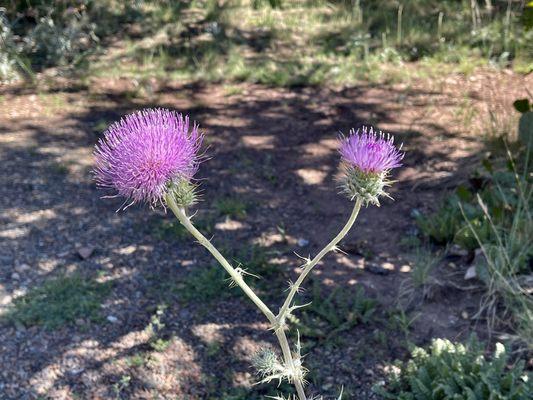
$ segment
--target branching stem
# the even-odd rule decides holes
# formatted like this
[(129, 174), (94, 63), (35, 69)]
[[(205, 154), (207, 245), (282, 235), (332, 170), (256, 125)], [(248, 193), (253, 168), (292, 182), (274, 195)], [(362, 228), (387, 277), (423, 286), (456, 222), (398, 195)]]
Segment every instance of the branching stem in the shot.
[[(234, 281), (263, 313), (267, 318), (274, 329), (282, 351), (285, 363), (292, 372), (296, 370), (295, 364), (284, 329), (277, 329), (277, 320), (274, 314), (269, 308), (255, 293), (244, 280), (241, 275), (225, 258), (215, 247), (191, 222), (184, 209), (177, 205), (172, 195), (166, 195), (166, 203), (180, 222), (198, 241), (203, 246), (209, 251), (228, 273)], [(295, 376), (293, 382), (300, 400), (307, 400), (304, 389), (302, 380)]]
[(234, 269), (231, 265), (215, 247), (191, 222), (184, 209), (178, 206), (172, 195), (166, 195), (166, 203), (173, 212), (183, 226), (197, 239), (199, 243), (207, 249), (229, 274), (234, 282), (238, 285), (268, 319), (272, 325), (276, 323), (275, 316), (265, 303), (260, 299), (244, 280), (241, 274)]
[(291, 287), (286, 299), (281, 308), (279, 314), (276, 316), (278, 324), (283, 323), (286, 317), (295, 296), (300, 289), (302, 283), (311, 271), (320, 261), (326, 254), (336, 248), (336, 246), (347, 234), (353, 225), (359, 213), (362, 203), (361, 199), (357, 198), (354, 204), (354, 207), (349, 219), (341, 231), (337, 234), (338, 235), (327, 244), (312, 260), (308, 260), (304, 265), (304, 269), (300, 274), (296, 281)]
[(296, 372), (301, 371), (300, 361), (300, 354), (297, 354), (298, 359), (296, 364), (288, 342), (285, 330), (285, 319), (291, 308), (292, 301), (299, 290), (301, 285), (307, 276), (311, 271), (329, 251), (335, 249), (337, 244), (344, 238), (356, 220), (363, 201), (357, 198), (351, 215), (348, 221), (338, 235), (311, 260), (307, 261), (302, 272), (295, 283), (291, 287), (288, 295), (277, 317), (263, 301), (259, 298), (248, 284), (244, 280), (241, 273), (235, 269), (215, 247), (193, 224), (183, 208), (178, 205), (172, 195), (166, 195), (166, 203), (180, 222), (198, 241), (203, 246), (207, 249), (229, 274), (235, 284), (239, 286), (250, 299), (260, 310), (267, 318), (274, 330), (282, 351), (285, 364), (289, 370), (295, 373), (292, 380), (298, 395), (299, 400), (306, 400), (303, 381), (303, 377)]

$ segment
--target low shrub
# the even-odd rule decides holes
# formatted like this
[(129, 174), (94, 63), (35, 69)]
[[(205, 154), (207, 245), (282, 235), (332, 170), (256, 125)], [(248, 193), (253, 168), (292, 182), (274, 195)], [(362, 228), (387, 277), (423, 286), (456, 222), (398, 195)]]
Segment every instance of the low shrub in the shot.
[(391, 374), (388, 383), (384, 386), (375, 386), (374, 390), (385, 399), (412, 400), (464, 399), (469, 400), (485, 399), (500, 400), (522, 400), (531, 399), (533, 395), (533, 375), (524, 370), (524, 361), (521, 361), (509, 368), (509, 356), (504, 346), (500, 343), (496, 343), (496, 349), (491, 360), (485, 357), (483, 347), (473, 336), (466, 344), (453, 343), (446, 339), (434, 339), (428, 350), (418, 347), (414, 348), (409, 361), (397, 365), (396, 372)]

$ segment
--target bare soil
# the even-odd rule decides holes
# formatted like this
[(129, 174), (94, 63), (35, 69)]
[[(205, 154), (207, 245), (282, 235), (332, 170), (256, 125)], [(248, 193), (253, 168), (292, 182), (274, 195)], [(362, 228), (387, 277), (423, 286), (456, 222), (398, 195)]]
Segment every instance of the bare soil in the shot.
[[(176, 109), (199, 121), (206, 135), (208, 157), (199, 170), (203, 200), (198, 206), (198, 219), (215, 214), (213, 240), (227, 247), (261, 245), (284, 281), (294, 277), (299, 261), (293, 251), (305, 256), (316, 254), (344, 223), (352, 205), (339, 193), (336, 177), (338, 169), (337, 136), (363, 123), (373, 123), (405, 144), (405, 165), (396, 172), (390, 193), (394, 200), (384, 199), (380, 207), (363, 208), (356, 227), (342, 243), (343, 252), (328, 255), (313, 277), (329, 291), (339, 287), (354, 291), (361, 286), (379, 304), (375, 319), (340, 333), (337, 341), (316, 340), (305, 361), (314, 370), (309, 391), (333, 396), (343, 384), (354, 399), (372, 399), (371, 388), (391, 362), (407, 355), (405, 334), (389, 325), (389, 312), (398, 308), (400, 288), (406, 288), (414, 258), (404, 240), (414, 233), (413, 209), (423, 212), (436, 208), (443, 197), (470, 174), (484, 153), (483, 138), (490, 128), (489, 110), (512, 117), (512, 101), (533, 85), (533, 79), (504, 71), (482, 70), (470, 76), (452, 75), (436, 80), (421, 80), (409, 85), (361, 85), (341, 89), (311, 88), (282, 89), (246, 84), (230, 86), (94, 79), (86, 88), (68, 80), (36, 89), (23, 86), (0, 87), (0, 311), (7, 311), (14, 300), (42, 284), (46, 279), (73, 271), (112, 282), (112, 292), (102, 306), (103, 321), (89, 322), (81, 314), (75, 323), (55, 330), (5, 323), (0, 324), (0, 399), (230, 399), (230, 391), (250, 387), (256, 379), (249, 363), (255, 349), (276, 342), (261, 314), (243, 297), (227, 295), (213, 301), (184, 301), (180, 296), (187, 275), (212, 263), (210, 257), (192, 240), (156, 235), (156, 228), (172, 215), (137, 206), (117, 213), (121, 199), (102, 199), (91, 178), (92, 149), (107, 124), (138, 108), (158, 106)], [(441, 261), (428, 297), (414, 291), (408, 341), (424, 345), (433, 337), (464, 338), (474, 331), (487, 340), (484, 324), (472, 319), (482, 293), (474, 283), (462, 281), (468, 263), (462, 257)], [(248, 205), (245, 219), (216, 216), (215, 200), (227, 197), (238, 198)], [(148, 326), (159, 305), (165, 303), (160, 334), (165, 348), (153, 349)], [(283, 293), (266, 297), (273, 310), (280, 306)], [(270, 393), (269, 388), (254, 387), (254, 393)]]

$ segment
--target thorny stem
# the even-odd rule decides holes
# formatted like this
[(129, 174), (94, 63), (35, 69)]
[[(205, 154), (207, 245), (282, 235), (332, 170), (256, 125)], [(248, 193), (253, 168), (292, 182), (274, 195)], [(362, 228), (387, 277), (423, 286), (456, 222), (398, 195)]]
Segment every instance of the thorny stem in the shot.
[(301, 285), (307, 276), (311, 271), (329, 251), (335, 249), (337, 244), (344, 238), (354, 224), (360, 210), (362, 203), (362, 199), (357, 198), (353, 209), (349, 219), (343, 228), (334, 239), (331, 240), (312, 260), (308, 260), (304, 265), (304, 269), (300, 274), (295, 283), (291, 285), (289, 293), (276, 318), (278, 325), (283, 325), (295, 295), (298, 293)]
[[(289, 365), (292, 371), (296, 371), (296, 367), (290, 348), (286, 334), (284, 329), (274, 329), (281, 348), (282, 350), (284, 359), (286, 364)], [(301, 377), (295, 376), (293, 383), (296, 389), (298, 396), (300, 400), (307, 400), (305, 393)]]
[(181, 223), (198, 241), (202, 245), (209, 251), (228, 273), (233, 280), (265, 315), (272, 324), (276, 322), (275, 316), (265, 303), (259, 298), (243, 279), (241, 274), (238, 273), (224, 257), (202, 233), (198, 231), (194, 225), (191, 222), (184, 209), (178, 206), (172, 196), (167, 194), (166, 199), (167, 204)]
[[(268, 307), (254, 292), (246, 283), (241, 276), (224, 257), (204, 235), (194, 227), (184, 209), (177, 205), (172, 195), (166, 195), (166, 203), (180, 222), (198, 241), (202, 245), (211, 253), (228, 273), (234, 281), (263, 313), (267, 318), (272, 326), (275, 330), (283, 355), (285, 363), (292, 371), (296, 371), (300, 367), (296, 367), (284, 329), (276, 329), (278, 325), (276, 317)], [(293, 382), (300, 400), (307, 400), (304, 389), (302, 379), (296, 375)]]

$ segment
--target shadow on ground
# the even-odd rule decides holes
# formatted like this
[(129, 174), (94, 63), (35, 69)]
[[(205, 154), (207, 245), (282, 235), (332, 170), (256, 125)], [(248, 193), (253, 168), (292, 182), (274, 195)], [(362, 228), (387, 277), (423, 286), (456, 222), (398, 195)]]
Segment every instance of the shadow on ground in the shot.
[[(1, 238), (0, 292), (4, 309), (49, 278), (76, 271), (84, 277), (112, 282), (112, 291), (102, 306), (102, 322), (86, 322), (83, 315), (65, 327), (50, 331), (38, 326), (20, 326), (9, 321), (0, 326), (3, 365), (10, 366), (1, 373), (0, 388), (8, 397), (22, 399), (45, 395), (56, 398), (62, 393), (69, 395), (135, 398), (154, 393), (201, 398), (218, 398), (226, 387), (246, 388), (252, 379), (249, 358), (260, 344), (275, 343), (262, 316), (241, 296), (202, 298), (190, 294), (189, 277), (212, 263), (203, 250), (186, 237), (177, 239), (157, 231), (170, 215), (136, 206), (117, 214), (121, 199), (102, 199), (91, 178), (91, 149), (101, 135), (102, 127), (129, 112), (144, 107), (168, 107), (192, 115), (206, 133), (208, 159), (199, 170), (203, 198), (196, 219), (208, 222), (214, 241), (232, 254), (241, 246), (260, 246), (281, 278), (270, 283), (280, 293), (299, 263), (293, 248), (301, 255), (314, 254), (339, 228), (351, 209), (348, 201), (338, 194), (336, 176), (338, 167), (337, 136), (368, 122), (395, 134), (406, 150), (405, 163), (391, 192), (396, 201), (384, 200), (382, 207), (364, 209), (357, 227), (343, 242), (348, 249), (366, 242), (367, 250), (329, 256), (316, 277), (328, 288), (361, 286), (384, 307), (394, 307), (403, 263), (401, 240), (413, 226), (410, 211), (434, 205), (443, 190), (465, 177), (480, 144), (476, 138), (451, 129), (451, 120), (438, 121), (430, 104), (437, 104), (441, 114), (458, 106), (455, 98), (436, 89), (382, 87), (363, 85), (338, 91), (315, 88), (276, 90), (254, 85), (240, 85), (238, 93), (229, 95), (224, 86), (157, 84), (152, 98), (124, 96), (122, 84), (104, 80), (90, 90), (41, 92), (37, 98), (31, 90), (2, 89), (6, 115), (2, 118), (0, 159), (4, 170), (0, 178)], [(311, 389), (334, 393), (342, 384), (354, 393), (367, 393), (380, 367), (403, 353), (403, 344), (394, 338), (374, 355), (360, 349), (380, 341), (378, 322), (345, 331), (344, 359), (324, 367)], [(217, 210), (216, 201), (223, 198), (237, 199), (246, 205), (246, 218), (223, 215)], [(319, 349), (320, 359), (309, 356), (309, 363), (316, 364), (337, 360), (338, 346)], [(393, 264), (392, 272), (382, 276), (365, 270), (369, 262)], [(470, 330), (469, 322), (463, 321), (442, 328), (440, 337)], [(423, 342), (433, 330), (423, 327), (416, 335)], [(359, 377), (353, 363), (375, 372)], [(275, 311), (280, 304), (279, 297), (268, 297), (268, 302)], [(154, 334), (154, 314), (164, 326)], [(91, 248), (91, 255), (81, 258), (79, 250)], [(53, 98), (62, 99), (58, 106), (49, 105)], [(164, 313), (157, 314), (158, 306), (165, 304)], [(188, 302), (180, 295), (187, 291)]]

